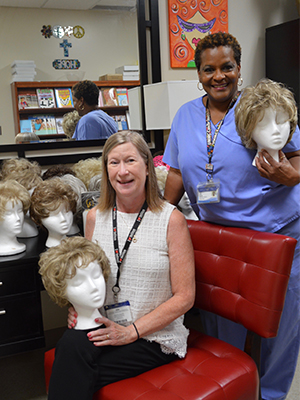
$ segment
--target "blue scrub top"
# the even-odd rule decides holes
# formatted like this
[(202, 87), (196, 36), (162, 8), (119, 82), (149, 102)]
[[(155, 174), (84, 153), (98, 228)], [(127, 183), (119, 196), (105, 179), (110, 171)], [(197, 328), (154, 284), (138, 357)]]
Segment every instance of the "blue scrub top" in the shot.
[(102, 110), (96, 110), (90, 112), (83, 116), (81, 118), (77, 124), (74, 134), (72, 138), (77, 140), (100, 139), (106, 139), (114, 133), (118, 131), (117, 125), (116, 124), (112, 117), (111, 117)]

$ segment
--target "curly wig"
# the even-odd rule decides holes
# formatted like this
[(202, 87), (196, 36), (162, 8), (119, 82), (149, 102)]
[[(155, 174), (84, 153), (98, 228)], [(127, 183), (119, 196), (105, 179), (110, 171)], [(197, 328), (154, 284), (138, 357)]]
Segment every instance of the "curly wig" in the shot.
[(65, 204), (67, 211), (72, 211), (74, 215), (76, 211), (77, 201), (77, 195), (74, 191), (71, 186), (65, 183), (58, 177), (41, 182), (35, 189), (31, 197), (30, 214), (31, 218), (37, 225), (42, 226), (42, 220), (49, 217), (50, 213), (58, 209), (61, 204)]
[(14, 206), (19, 200), (22, 203), (24, 215), (27, 212), (30, 206), (30, 195), (27, 189), (15, 180), (6, 180), (0, 183), (0, 221), (3, 221), (6, 211), (6, 205), (10, 200)]
[(51, 299), (61, 307), (68, 305), (69, 303), (66, 297), (67, 279), (70, 279), (76, 275), (76, 268), (84, 268), (94, 261), (98, 262), (99, 266), (102, 270), (103, 275), (106, 282), (110, 272), (110, 263), (105, 253), (99, 245), (94, 243), (83, 237), (76, 236), (62, 240), (59, 245), (48, 249), (46, 252), (42, 253), (39, 262), (39, 272), (42, 277), (43, 284)]
[(256, 148), (257, 146), (256, 142), (252, 139), (252, 133), (257, 123), (263, 120), (265, 109), (271, 107), (275, 110), (280, 110), (288, 115), (288, 120), (290, 123), (290, 134), (287, 142), (290, 142), (297, 125), (297, 108), (293, 93), (282, 84), (268, 79), (262, 79), (254, 86), (248, 87), (243, 90), (240, 100), (235, 109), (235, 119), (237, 132), (241, 138), (242, 142), (246, 148)]

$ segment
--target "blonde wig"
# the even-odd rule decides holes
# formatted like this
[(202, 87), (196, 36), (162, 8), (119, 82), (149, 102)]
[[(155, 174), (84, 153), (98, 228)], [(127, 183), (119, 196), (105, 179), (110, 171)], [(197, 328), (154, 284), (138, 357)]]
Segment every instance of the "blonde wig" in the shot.
[(15, 137), (15, 143), (17, 144), (24, 143), (37, 142), (39, 141), (39, 137), (33, 132), (20, 132), (22, 133), (18, 133)]
[(67, 211), (72, 211), (74, 215), (76, 211), (77, 199), (77, 195), (74, 191), (71, 186), (65, 183), (58, 177), (41, 182), (35, 189), (31, 197), (30, 214), (31, 218), (37, 225), (42, 226), (42, 219), (48, 218), (51, 212), (53, 212), (59, 208), (61, 204), (65, 204)]
[(4, 221), (3, 220), (5, 216), (7, 203), (10, 201), (12, 202), (13, 206), (19, 201), (22, 203), (24, 215), (27, 212), (30, 206), (30, 195), (28, 191), (21, 184), (16, 181), (12, 180), (6, 180), (0, 183), (0, 221)]
[(41, 168), (37, 162), (33, 161), (31, 161), (31, 162), (24, 158), (17, 158), (19, 159), (14, 159), (4, 160), (2, 164), (1, 171), (2, 180), (8, 177), (11, 179), (13, 179), (14, 174), (18, 174), (22, 172), (26, 173), (26, 172), (30, 170), (34, 172), (39, 176), (41, 177), (42, 173), (42, 172)]
[(157, 179), (158, 186), (162, 194), (164, 193), (166, 181), (168, 173), (168, 171), (166, 167), (162, 166), (157, 166), (156, 168), (155, 166), (155, 171)]
[(102, 168), (101, 157), (97, 158), (89, 158), (85, 160), (80, 160), (78, 163), (74, 164), (72, 168), (78, 178), (84, 183), (87, 188), (89, 187), (90, 180), (96, 175), (98, 175), (102, 173)]
[(290, 123), (290, 134), (287, 143), (290, 141), (297, 126), (297, 106), (292, 92), (282, 84), (268, 79), (262, 79), (254, 86), (245, 88), (242, 93), (241, 98), (235, 109), (235, 121), (237, 131), (245, 147), (250, 149), (258, 147), (256, 143), (252, 138), (252, 133), (257, 123), (263, 120), (265, 109), (271, 107), (275, 110), (279, 110), (285, 112), (288, 116), (288, 120)]
[(12, 172), (4, 178), (4, 180), (11, 179), (15, 180), (16, 181), (26, 188), (28, 191), (34, 189), (42, 180), (41, 176), (37, 174), (35, 170), (33, 169), (28, 169), (24, 170), (19, 170)]
[(51, 299), (61, 307), (68, 305), (69, 303), (66, 297), (67, 279), (70, 279), (76, 275), (76, 268), (86, 268), (91, 262), (95, 261), (99, 263), (99, 268), (103, 269), (101, 270), (106, 282), (110, 272), (110, 263), (105, 253), (100, 246), (90, 241), (83, 237), (75, 236), (74, 237), (63, 239), (59, 245), (49, 248), (46, 252), (42, 253), (39, 262), (39, 272), (42, 277), (43, 284)]
[(107, 210), (113, 207), (115, 200), (115, 192), (109, 180), (107, 167), (108, 155), (112, 149), (119, 145), (126, 143), (132, 143), (136, 148), (143, 159), (148, 170), (148, 175), (146, 181), (146, 198), (149, 208), (154, 212), (161, 210), (163, 203), (162, 197), (158, 186), (155, 171), (152, 155), (146, 142), (138, 132), (132, 131), (121, 131), (112, 135), (107, 139), (103, 149), (102, 158), (102, 174), (100, 194), (99, 202), (97, 206), (101, 211)]
[(80, 117), (77, 111), (75, 110), (73, 111), (68, 113), (63, 116), (62, 126), (65, 134), (68, 138), (72, 138), (73, 135), (77, 124), (80, 119)]

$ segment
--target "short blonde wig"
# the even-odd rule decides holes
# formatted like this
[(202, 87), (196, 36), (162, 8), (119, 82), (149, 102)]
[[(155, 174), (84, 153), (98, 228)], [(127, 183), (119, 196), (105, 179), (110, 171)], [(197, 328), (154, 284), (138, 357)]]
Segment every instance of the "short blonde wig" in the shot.
[(63, 116), (62, 126), (65, 134), (68, 138), (72, 138), (77, 124), (80, 119), (80, 117), (77, 111), (75, 110), (73, 111), (68, 113)]
[(30, 206), (30, 201), (31, 201), (29, 192), (21, 184), (16, 181), (12, 180), (6, 180), (0, 183), (0, 221), (3, 221), (6, 213), (6, 207), (8, 202), (11, 201), (14, 206), (19, 200), (22, 203), (23, 209), (25, 215)]
[(11, 179), (15, 180), (27, 189), (28, 191), (34, 189), (41, 181), (42, 183), (42, 178), (33, 170), (35, 169), (29, 169), (25, 170), (18, 170), (5, 177), (4, 180)]
[(72, 168), (78, 178), (85, 184), (86, 188), (88, 188), (90, 183), (90, 180), (96, 175), (98, 175), (102, 173), (102, 168), (101, 157), (97, 158), (89, 158), (85, 160), (81, 160), (75, 164), (74, 164)]
[(148, 175), (146, 181), (146, 198), (149, 208), (154, 212), (161, 210), (163, 203), (162, 197), (158, 186), (155, 171), (152, 154), (146, 142), (138, 132), (132, 131), (120, 131), (110, 136), (106, 141), (103, 149), (102, 158), (102, 175), (99, 202), (97, 206), (101, 211), (108, 210), (114, 206), (115, 198), (115, 192), (109, 180), (107, 167), (108, 157), (111, 150), (117, 146), (126, 143), (132, 143), (136, 148), (143, 159), (148, 170)]
[(42, 172), (41, 168), (37, 162), (33, 161), (32, 162), (24, 158), (19, 158), (17, 159), (12, 159), (4, 160), (2, 164), (1, 170), (1, 174), (2, 178), (3, 179), (7, 178), (14, 179), (14, 174), (26, 173), (29, 170), (34, 172), (39, 176), (41, 177), (42, 173)]
[(287, 143), (290, 141), (297, 126), (297, 108), (293, 93), (282, 84), (268, 79), (262, 79), (254, 86), (245, 88), (242, 93), (241, 98), (235, 109), (235, 119), (237, 131), (245, 147), (250, 149), (258, 147), (256, 143), (252, 138), (252, 133), (257, 123), (263, 120), (265, 109), (271, 107), (275, 110), (281, 110), (288, 115), (288, 120), (290, 123), (290, 134)]
[(68, 211), (76, 212), (77, 199), (77, 195), (74, 191), (71, 186), (65, 183), (59, 178), (54, 178), (41, 182), (35, 189), (31, 197), (30, 215), (32, 219), (37, 225), (42, 226), (42, 219), (49, 217), (50, 213), (58, 209), (61, 204), (65, 204)]
[(70, 304), (66, 297), (67, 279), (70, 279), (76, 275), (76, 268), (84, 268), (94, 261), (98, 262), (106, 281), (110, 273), (110, 263), (105, 253), (100, 246), (83, 237), (77, 236), (62, 240), (59, 245), (48, 249), (46, 252), (42, 253), (39, 262), (40, 267), (39, 272), (41, 274), (43, 283), (51, 299), (61, 307)]

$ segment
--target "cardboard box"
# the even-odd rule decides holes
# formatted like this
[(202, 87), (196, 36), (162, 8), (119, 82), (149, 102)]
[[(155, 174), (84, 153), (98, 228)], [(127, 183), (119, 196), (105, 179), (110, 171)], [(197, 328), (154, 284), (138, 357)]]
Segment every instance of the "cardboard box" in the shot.
[(106, 81), (117, 80), (121, 80), (123, 79), (123, 75), (121, 74), (107, 74), (103, 75), (99, 77), (99, 81)]

